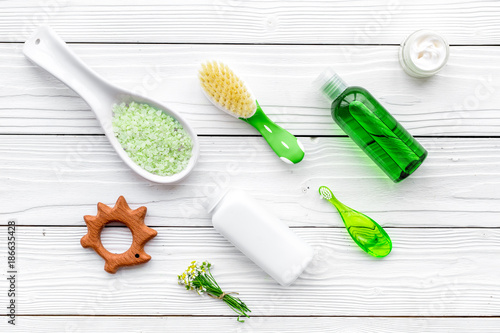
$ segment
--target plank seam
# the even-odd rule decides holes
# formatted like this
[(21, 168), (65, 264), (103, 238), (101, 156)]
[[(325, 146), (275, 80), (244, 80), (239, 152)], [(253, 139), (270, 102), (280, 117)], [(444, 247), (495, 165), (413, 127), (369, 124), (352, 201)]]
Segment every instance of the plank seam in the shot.
[[(22, 136), (49, 136), (47, 137), (56, 136), (83, 137), (105, 137), (105, 134), (85, 134), (51, 133), (44, 134), (36, 133), (0, 133), (0, 136), (11, 136), (15, 137)], [(500, 135), (498, 136), (494, 136), (488, 135), (484, 136), (480, 135), (476, 136), (472, 135), (439, 135), (435, 136), (425, 135), (413, 135), (413, 137), (418, 138), (445, 139), (473, 139), (477, 138), (486, 139), (499, 139)], [(198, 137), (216, 137), (228, 137), (232, 138), (237, 137), (245, 138), (260, 137), (260, 134), (246, 134), (242, 135), (232, 134), (197, 134)], [(309, 138), (347, 138), (347, 135), (310, 135), (298, 134), (294, 137)]]
[[(476, 315), (466, 316), (390, 316), (360, 315), (347, 316), (345, 315), (252, 315), (251, 318), (416, 318), (414, 319), (423, 318), (440, 318), (447, 319), (445, 318), (455, 319), (459, 318), (470, 319), (474, 318), (487, 319), (499, 319), (500, 317), (496, 315), (488, 316), (480, 316)], [(101, 314), (89, 315), (67, 314), (16, 314), (16, 317), (105, 317), (112, 317), (116, 318), (125, 317), (137, 318), (158, 317), (158, 318), (165, 317), (180, 317), (203, 318), (234, 318), (234, 315), (160, 315), (162, 314), (154, 315), (105, 315)], [(10, 315), (2, 314), (1, 317), (7, 317)]]
[[(353, 46), (357, 47), (361, 46), (365, 46), (369, 47), (374, 46), (381, 46), (394, 47), (400, 46), (400, 44), (394, 43), (379, 43), (381, 44), (373, 43), (362, 44), (348, 43), (245, 43), (223, 42), (218, 43), (214, 42), (136, 42), (138, 41), (130, 42), (113, 42), (109, 41), (105, 42), (96, 42), (84, 41), (74, 42), (68, 41), (67, 44), (82, 45), (212, 45), (216, 46), (218, 45), (239, 46), (237, 45), (246, 46)], [(488, 44), (485, 43), (481, 44), (449, 44), (450, 47), (496, 47), (500, 46), (500, 43), (496, 44)], [(0, 44), (23, 44), (25, 41), (12, 41), (2, 40)]]

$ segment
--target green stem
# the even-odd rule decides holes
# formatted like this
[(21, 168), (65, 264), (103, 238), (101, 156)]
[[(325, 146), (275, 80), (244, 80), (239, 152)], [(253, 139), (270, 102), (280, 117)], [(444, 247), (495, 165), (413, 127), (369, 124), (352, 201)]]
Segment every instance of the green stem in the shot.
[[(207, 274), (203, 275), (199, 275), (194, 282), (195, 286), (199, 288), (203, 287), (209, 295), (218, 298), (224, 293), (218, 284), (215, 280), (209, 269)], [(222, 299), (234, 312), (238, 314), (238, 322), (245, 322), (239, 318), (242, 316), (246, 316), (248, 318), (250, 318), (246, 312), (251, 312), (247, 305), (238, 298), (228, 294), (226, 294)]]

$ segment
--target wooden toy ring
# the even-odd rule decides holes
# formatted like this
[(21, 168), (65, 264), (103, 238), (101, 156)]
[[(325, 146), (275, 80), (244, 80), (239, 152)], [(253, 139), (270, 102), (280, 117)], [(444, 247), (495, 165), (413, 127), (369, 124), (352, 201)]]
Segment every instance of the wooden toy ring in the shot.
[[(81, 245), (85, 248), (91, 248), (105, 260), (105, 271), (114, 274), (120, 267), (127, 266), (131, 266), (148, 262), (152, 258), (144, 250), (145, 244), (157, 235), (157, 231), (146, 226), (144, 220), (148, 208), (143, 206), (133, 210), (129, 207), (124, 197), (120, 196), (113, 208), (99, 202), (97, 206), (98, 211), (96, 216), (88, 215), (84, 216), (88, 231), (86, 235), (81, 238)], [(101, 233), (106, 224), (111, 222), (120, 222), (129, 228), (132, 234), (133, 238), (132, 244), (128, 250), (123, 253), (119, 254), (112, 253), (105, 249), (101, 241)]]

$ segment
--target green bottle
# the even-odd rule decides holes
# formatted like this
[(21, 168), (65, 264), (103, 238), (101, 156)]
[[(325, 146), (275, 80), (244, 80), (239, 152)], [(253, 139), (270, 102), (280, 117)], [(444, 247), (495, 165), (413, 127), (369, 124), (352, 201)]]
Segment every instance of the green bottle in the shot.
[(343, 130), (394, 182), (398, 182), (406, 178), (419, 167), (427, 156), (427, 152), (413, 136), (406, 131), (403, 127), (365, 88), (353, 86), (349, 87), (333, 70), (327, 70), (316, 81), (322, 91), (332, 102), (331, 110), (333, 119)]

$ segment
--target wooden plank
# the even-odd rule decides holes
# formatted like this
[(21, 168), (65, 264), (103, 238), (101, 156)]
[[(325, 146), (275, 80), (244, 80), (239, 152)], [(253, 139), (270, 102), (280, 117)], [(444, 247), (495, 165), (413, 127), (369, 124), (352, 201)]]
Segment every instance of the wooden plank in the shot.
[(82, 215), (95, 213), (98, 200), (113, 205), (119, 195), (124, 195), (132, 206), (144, 205), (148, 207), (147, 223), (156, 226), (211, 226), (206, 207), (227, 187), (242, 188), (271, 208), (283, 220), (291, 226), (343, 226), (339, 216), (329, 204), (320, 199), (317, 190), (320, 185), (329, 185), (339, 199), (356, 209), (366, 213), (384, 226), (401, 227), (466, 227), (471, 226), (498, 227), (500, 222), (499, 192), (500, 174), (500, 139), (421, 139), (422, 144), (429, 150), (428, 158), (414, 175), (398, 184), (393, 184), (349, 138), (301, 138), (306, 150), (305, 160), (293, 167), (280, 161), (261, 137), (202, 137), (200, 162), (189, 177), (175, 186), (153, 184), (137, 176), (116, 155), (104, 137), (38, 136), (0, 136), (0, 192), (5, 201), (0, 208), (0, 218), (17, 218), (22, 225), (83, 225)]
[[(496, 333), (500, 324), (500, 319), (496, 318), (388, 318), (342, 317), (338, 318), (310, 317), (299, 318), (295, 317), (266, 317), (247, 319), (244, 324), (238, 323), (234, 318), (174, 317), (56, 317), (40, 317), (25, 316), (17, 318), (16, 332), (35, 333), (71, 332), (85, 333), (106, 332), (112, 333), (135, 332), (211, 332), (215, 333), (224, 332), (232, 332), (293, 333), (311, 332), (309, 333), (343, 332), (398, 333), (402, 332), (413, 333), (429, 332), (438, 333), (468, 333), (480, 330), (485, 333)], [(11, 329), (4, 321), (0, 321), (0, 329), (4, 330)]]
[(409, 33), (417, 29), (428, 28), (440, 31), (454, 44), (500, 44), (500, 34), (497, 28), (500, 7), (498, 1), (492, 0), (473, 1), (461, 0), (420, 1), (398, 0), (361, 0), (354, 3), (347, 1), (241, 1), (177, 0), (173, 1), (149, 0), (139, 3), (129, 0), (122, 1), (112, 0), (75, 1), (61, 0), (27, 0), (22, 2), (14, 1), (2, 1), (0, 18), (1, 26), (0, 41), (24, 41), (29, 33), (40, 24), (50, 24), (60, 31), (65, 39), (75, 42), (93, 42), (218, 43), (282, 43), (305, 44), (398, 44)]
[[(389, 229), (394, 245), (393, 252), (386, 258), (377, 260), (362, 252), (352, 241), (343, 229), (331, 228), (299, 228), (294, 230), (299, 236), (316, 248), (316, 257), (303, 275), (289, 288), (281, 287), (238, 251), (212, 228), (175, 228), (157, 227), (158, 236), (148, 243), (146, 250), (153, 258), (148, 264), (122, 269), (115, 275), (105, 273), (103, 260), (91, 250), (82, 248), (79, 241), (86, 232), (86, 227), (18, 227), (18, 292), (17, 296), (18, 314), (67, 315), (235, 315), (224, 303), (207, 297), (203, 298), (177, 285), (176, 276), (184, 270), (191, 260), (209, 260), (214, 264), (213, 273), (224, 291), (237, 291), (255, 316), (430, 316), (500, 316), (499, 267), (493, 264), (500, 254), (500, 230), (480, 228), (454, 229)], [(129, 242), (126, 228), (114, 228), (103, 243), (111, 249)], [(3, 292), (0, 296), (0, 304), (6, 304), (7, 295)], [(1, 279), (0, 288), (5, 291), (6, 279)], [(0, 244), (4, 249), (5, 237), (1, 237)], [(0, 231), (4, 235), (7, 229), (1, 226)], [(5, 261), (5, 250), (1, 255)]]
[[(414, 135), (497, 136), (500, 131), (500, 98), (499, 89), (500, 65), (497, 60), (500, 56), (500, 47), (453, 47), (449, 63), (440, 74), (427, 80), (414, 79), (405, 74), (397, 61), (397, 46), (295, 46), (189, 45), (96, 45), (70, 45), (86, 63), (104, 77), (121, 86), (146, 94), (163, 101), (183, 114), (201, 135), (255, 135), (256, 131), (245, 123), (221, 112), (210, 104), (200, 91), (196, 76), (200, 63), (207, 59), (221, 59), (232, 65), (248, 83), (271, 118), (296, 135), (344, 135), (331, 118), (329, 104), (311, 83), (327, 66), (334, 66), (349, 84), (363, 86), (373, 93), (401, 123)], [(31, 64), (22, 54), (20, 44), (2, 44), (0, 48), (0, 96), (2, 103), (0, 110), (0, 133), (21, 134), (94, 134), (102, 132), (93, 114), (84, 102), (64, 85), (42, 70)]]

